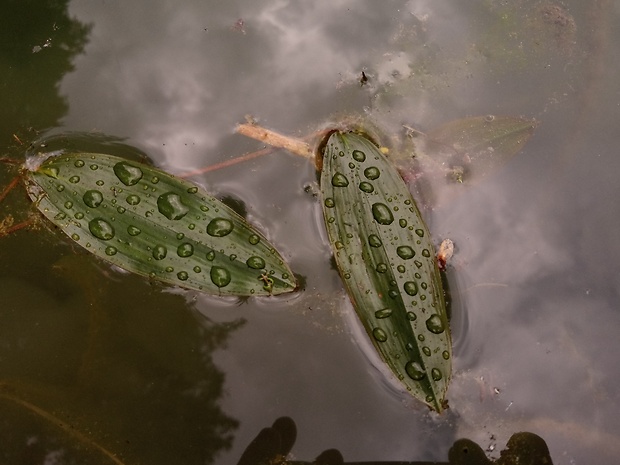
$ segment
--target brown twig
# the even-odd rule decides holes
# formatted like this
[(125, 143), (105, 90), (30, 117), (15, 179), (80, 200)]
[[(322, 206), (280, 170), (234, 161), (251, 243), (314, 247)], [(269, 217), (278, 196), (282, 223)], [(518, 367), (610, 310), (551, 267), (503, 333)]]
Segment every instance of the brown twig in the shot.
[(28, 227), (33, 224), (35, 220), (32, 218), (29, 219), (21, 222), (17, 224), (11, 226), (4, 229), (0, 229), (0, 237), (7, 236), (17, 231)]
[(308, 142), (323, 135), (325, 131), (318, 131), (299, 139), (288, 137), (253, 124), (240, 124), (237, 128), (238, 133), (271, 145), (272, 146), (246, 154), (242, 156), (212, 165), (176, 175), (182, 178), (190, 177), (221, 169), (265, 155), (272, 153), (281, 147), (295, 154), (311, 159), (314, 157), (311, 146)]
[(19, 181), (20, 177), (19, 175), (13, 178), (13, 179), (4, 190), (0, 194), (0, 201), (1, 203), (8, 194), (15, 186)]

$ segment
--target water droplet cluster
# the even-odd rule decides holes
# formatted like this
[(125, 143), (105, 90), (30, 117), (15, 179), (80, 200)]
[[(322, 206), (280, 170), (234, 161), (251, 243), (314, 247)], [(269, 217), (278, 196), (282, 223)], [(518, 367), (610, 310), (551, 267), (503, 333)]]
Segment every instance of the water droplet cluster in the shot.
[[(189, 288), (217, 294), (252, 295), (287, 292), (295, 288), (294, 276), (282, 258), (266, 239), (229, 208), (191, 183), (145, 165), (102, 154), (73, 153), (47, 159), (36, 171), (29, 173), (29, 194), (43, 213), (79, 245), (122, 268), (159, 280)], [(265, 290), (264, 275), (270, 276), (269, 292)]]
[(413, 395), (440, 411), (451, 370), (451, 343), (441, 280), (435, 261), (430, 235), (406, 186), (396, 171), (375, 146), (362, 136), (350, 133), (332, 133), (325, 148), (321, 184), (326, 225), (339, 270), (356, 306), (356, 310), (375, 346), (397, 377)]

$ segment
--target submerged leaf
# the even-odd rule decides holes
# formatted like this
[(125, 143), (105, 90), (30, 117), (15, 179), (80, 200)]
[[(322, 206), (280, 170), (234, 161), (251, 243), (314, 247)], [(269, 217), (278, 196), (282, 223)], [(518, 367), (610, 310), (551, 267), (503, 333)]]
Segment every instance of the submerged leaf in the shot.
[(487, 115), (488, 116), (469, 117), (449, 122), (428, 132), (426, 136), (426, 153), (430, 159), (450, 170), (448, 174), (454, 180), (461, 182), (475, 177), (481, 178), (504, 163), (511, 157), (520, 151), (532, 135), (537, 124), (535, 120), (508, 116), (502, 117)]
[(28, 172), (25, 179), (29, 196), (41, 212), (68, 236), (91, 253), (126, 270), (164, 282), (217, 295), (254, 295), (277, 294), (292, 291), (296, 286), (295, 278), (283, 259), (262, 234), (255, 230), (242, 218), (221, 202), (191, 183), (149, 166), (109, 155), (89, 153), (66, 153), (48, 159)]
[(451, 341), (443, 289), (429, 232), (404, 182), (396, 170), (378, 149), (366, 138), (353, 133), (334, 132), (328, 140), (324, 151), (321, 184), (325, 222), (339, 271), (358, 315), (378, 352), (396, 376), (411, 394), (439, 412), (445, 408), (444, 398), (451, 374)]

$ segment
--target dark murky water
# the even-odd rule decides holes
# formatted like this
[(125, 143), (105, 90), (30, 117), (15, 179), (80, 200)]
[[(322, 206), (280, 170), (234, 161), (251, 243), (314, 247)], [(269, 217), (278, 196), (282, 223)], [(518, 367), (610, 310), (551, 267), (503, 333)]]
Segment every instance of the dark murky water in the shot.
[[(306, 278), (306, 289), (293, 295), (242, 302), (157, 286), (101, 264), (46, 227), (17, 232), (0, 240), (0, 463), (235, 463), (256, 434), (282, 415), (292, 417), (298, 430), (293, 457), (310, 461), (325, 449), (337, 448), (347, 461), (446, 460), (449, 447), (459, 436), (474, 439), (495, 458), (513, 432), (530, 430), (547, 440), (555, 464), (616, 463), (620, 431), (617, 364), (620, 326), (617, 230), (620, 225), (618, 136), (620, 39), (616, 28), (620, 10), (615, 2), (477, 1), (392, 1), (128, 2), (96, 0), (79, 2), (4, 2), (2, 18), (0, 142), (7, 157), (22, 158), (29, 142), (75, 131), (65, 144), (128, 156), (146, 153), (157, 166), (179, 175), (262, 148), (260, 144), (233, 133), (249, 114), (264, 126), (299, 137), (348, 115), (363, 115), (395, 139), (404, 135), (402, 123), (425, 131), (444, 122), (472, 115), (494, 114), (533, 117), (542, 123), (523, 151), (493, 174), (449, 196), (437, 191), (426, 219), (437, 242), (448, 236), (457, 245), (450, 272), (454, 306), (454, 375), (448, 395), (451, 410), (438, 417), (387, 383), (357, 326), (336, 271), (332, 267), (319, 204), (310, 192), (317, 178), (310, 163), (283, 151), (191, 178), (217, 196), (232, 198), (284, 253), (295, 271)], [(30, 209), (23, 191), (13, 191), (0, 205), (0, 217), (23, 221)], [(0, 181), (6, 186), (16, 172), (2, 167)], [(362, 70), (370, 80), (360, 85)]]

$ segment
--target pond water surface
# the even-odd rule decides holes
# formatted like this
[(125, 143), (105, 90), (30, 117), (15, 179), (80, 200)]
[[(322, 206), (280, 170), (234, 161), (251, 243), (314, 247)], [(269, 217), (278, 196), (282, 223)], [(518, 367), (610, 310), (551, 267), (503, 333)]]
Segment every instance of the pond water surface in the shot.
[[(0, 238), (0, 464), (140, 463), (235, 464), (257, 433), (280, 417), (291, 417), (298, 434), (290, 457), (309, 462), (326, 449), (338, 449), (346, 461), (444, 461), (456, 438), (470, 437), (495, 459), (513, 432), (530, 431), (546, 439), (554, 464), (614, 464), (620, 454), (620, 347), (619, 200), (620, 40), (620, 6), (611, 0), (419, 1), (319, 0), (310, 2), (181, 0), (46, 2), (4, 1), (2, 15), (0, 139), (3, 155), (22, 161), (31, 142), (134, 157), (145, 154), (153, 164), (175, 175), (198, 170), (264, 147), (234, 132), (236, 125), (250, 118), (264, 126), (299, 138), (348, 116), (363, 116), (394, 139), (405, 138), (404, 124), (424, 132), (446, 121), (486, 114), (532, 117), (540, 123), (524, 150), (487, 177), (453, 188), (435, 186), (424, 213), (436, 243), (450, 237), (457, 247), (448, 272), (453, 300), (454, 374), (448, 394), (450, 409), (439, 416), (394, 387), (369, 348), (333, 264), (315, 188), (317, 177), (311, 162), (282, 151), (190, 178), (238, 208), (271, 239), (306, 283), (299, 292), (274, 298), (224, 299), (157, 284), (116, 270), (85, 253), (56, 231), (41, 225)], [(15, 189), (0, 203), (0, 218), (22, 222), (32, 210), (22, 189)], [(8, 185), (16, 170), (0, 168), (1, 186)]]

